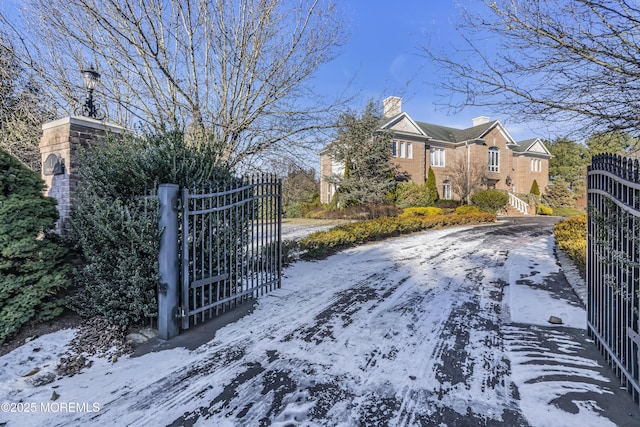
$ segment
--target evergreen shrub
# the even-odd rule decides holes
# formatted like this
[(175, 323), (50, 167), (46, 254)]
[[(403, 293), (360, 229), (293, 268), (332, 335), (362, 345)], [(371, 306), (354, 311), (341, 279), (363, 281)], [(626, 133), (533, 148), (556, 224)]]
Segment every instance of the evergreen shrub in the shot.
[(533, 195), (540, 196), (540, 191), (539, 186), (536, 179), (535, 181), (535, 178), (531, 186), (529, 193)]
[(455, 211), (456, 214), (463, 215), (467, 214), (478, 213), (480, 212), (480, 208), (476, 206), (472, 205), (462, 205), (458, 207), (457, 207)]
[(395, 196), (396, 204), (399, 208), (432, 206), (435, 204), (437, 197), (437, 191), (435, 194), (426, 185), (409, 182), (403, 182), (396, 185)]
[(587, 215), (572, 217), (559, 222), (554, 225), (554, 234), (558, 247), (568, 255), (575, 263), (580, 270), (584, 271), (586, 267), (586, 253)]
[(158, 228), (158, 207), (156, 198), (142, 197), (164, 182), (190, 188), (196, 183), (221, 181), (230, 178), (230, 171), (218, 161), (217, 148), (211, 144), (191, 145), (185, 143), (180, 132), (166, 132), (144, 137), (126, 136), (122, 139), (107, 140), (80, 152), (78, 159), (81, 180), (76, 195), (76, 208), (72, 217), (72, 231), (86, 264), (76, 273), (78, 291), (74, 299), (74, 308), (82, 315), (103, 317), (112, 322), (127, 326), (157, 315), (156, 289), (158, 282), (158, 255), (160, 236)]
[(0, 149), (0, 345), (29, 321), (46, 321), (54, 318), (63, 312), (65, 303), (64, 294), (70, 283), (71, 266), (64, 261), (68, 251), (55, 235), (48, 232), (54, 227), (58, 217), (55, 199), (44, 197), (43, 192), (45, 187), (38, 173), (31, 170), (5, 151)]
[(542, 204), (538, 206), (538, 214), (543, 215), (553, 215), (553, 209), (545, 205)]
[(396, 216), (403, 211), (394, 205), (386, 204), (368, 204), (366, 205), (360, 205), (352, 206), (340, 209), (328, 209), (317, 211), (310, 213), (309, 217), (320, 219), (344, 219), (359, 220), (379, 218), (392, 216)]
[(443, 209), (436, 207), (414, 207), (410, 208), (407, 208), (402, 211), (401, 217), (422, 216), (426, 216), (439, 215), (443, 214)]
[(423, 230), (440, 228), (449, 226), (495, 222), (496, 218), (495, 214), (483, 213), (464, 215), (446, 215), (424, 216), (392, 217), (381, 218), (339, 226), (329, 230), (316, 232), (300, 240), (300, 248), (304, 252), (303, 257), (308, 259), (323, 258), (339, 250), (359, 244)]
[(509, 200), (509, 196), (505, 193), (498, 190), (490, 189), (486, 190), (480, 191), (471, 196), (472, 203), (480, 208), (480, 210), (492, 213), (496, 213), (500, 209), (506, 206)]
[(432, 168), (429, 168), (426, 181), (425, 180), (425, 185), (427, 189), (427, 193), (430, 200), (433, 200), (432, 204), (433, 203), (437, 202), (439, 199), (435, 174)]
[(456, 209), (459, 205), (460, 207), (460, 202), (455, 200), (441, 199), (440, 199), (436, 202), (436, 206), (443, 209)]
[(545, 198), (549, 205), (552, 209), (561, 208), (575, 208), (575, 193), (571, 190), (568, 182), (561, 177), (556, 177), (550, 185), (546, 189)]

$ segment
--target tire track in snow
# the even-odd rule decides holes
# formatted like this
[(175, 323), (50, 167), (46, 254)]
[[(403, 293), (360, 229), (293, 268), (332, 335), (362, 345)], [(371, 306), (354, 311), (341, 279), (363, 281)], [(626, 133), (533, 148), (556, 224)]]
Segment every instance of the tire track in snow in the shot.
[[(541, 230), (523, 223), (458, 230), (445, 230), (413, 235), (348, 250), (325, 261), (290, 266), (283, 288), (261, 297), (253, 313), (216, 333), (215, 339), (192, 352), (178, 353), (188, 359), (168, 372), (160, 372), (139, 383), (130, 382), (113, 392), (113, 399), (91, 420), (97, 423), (114, 420), (127, 425), (395, 425), (482, 425), (487, 426), (536, 425), (530, 408), (521, 408), (521, 397), (542, 390), (545, 398), (534, 410), (547, 411), (555, 406), (564, 413), (598, 411), (597, 391), (610, 386), (595, 375), (600, 371), (589, 358), (580, 358), (584, 347), (573, 334), (563, 331), (532, 333), (529, 325), (511, 324), (505, 300), (510, 257), (522, 247), (550, 235), (548, 226)], [(574, 387), (561, 396), (559, 378), (569, 372), (578, 373)], [(576, 397), (570, 406), (561, 397)], [(51, 422), (65, 425), (71, 417)], [(590, 400), (579, 397), (589, 392)], [(81, 418), (72, 418), (78, 426)]]

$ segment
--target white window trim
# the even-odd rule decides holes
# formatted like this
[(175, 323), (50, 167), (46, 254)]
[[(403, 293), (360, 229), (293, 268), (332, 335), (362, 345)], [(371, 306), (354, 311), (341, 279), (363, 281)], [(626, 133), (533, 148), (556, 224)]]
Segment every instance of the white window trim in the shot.
[(541, 164), (542, 166), (542, 161), (539, 159), (531, 159), (531, 171), (534, 172), (541, 172), (542, 170)]
[(445, 180), (443, 183), (443, 199), (447, 200), (451, 200), (451, 183), (449, 180)]
[(407, 158), (410, 159), (412, 159), (412, 143), (406, 143)]
[[(445, 167), (446, 163), (446, 152), (444, 149), (440, 148), (431, 148), (430, 151), (430, 166), (435, 167)], [(439, 153), (436, 155), (434, 154)]]
[(500, 167), (500, 152), (498, 148), (496, 147), (490, 147), (488, 151), (488, 168), (489, 172), (493, 172), (495, 173), (499, 172)]

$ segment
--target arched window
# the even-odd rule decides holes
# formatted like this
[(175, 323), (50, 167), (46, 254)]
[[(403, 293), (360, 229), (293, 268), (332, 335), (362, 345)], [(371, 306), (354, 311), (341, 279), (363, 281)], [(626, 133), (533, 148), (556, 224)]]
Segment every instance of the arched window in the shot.
[(499, 149), (496, 147), (490, 147), (488, 151), (488, 168), (489, 172), (499, 172)]

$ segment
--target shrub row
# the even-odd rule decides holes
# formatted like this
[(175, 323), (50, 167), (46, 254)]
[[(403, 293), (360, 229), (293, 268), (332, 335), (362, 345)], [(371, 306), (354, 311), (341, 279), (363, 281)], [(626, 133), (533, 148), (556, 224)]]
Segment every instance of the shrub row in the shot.
[(441, 215), (443, 212), (442, 208), (435, 207), (410, 207), (412, 208), (407, 208), (403, 210), (402, 214), (399, 216), (404, 217), (426, 216)]
[(583, 272), (586, 267), (586, 244), (587, 222), (587, 216), (583, 215), (569, 218), (555, 224), (554, 229), (554, 234), (558, 247), (568, 255), (575, 263), (578, 268)]
[(480, 213), (480, 209), (476, 206), (472, 205), (461, 205), (455, 209), (455, 213), (459, 215), (464, 215), (469, 214)]
[(308, 259), (323, 258), (339, 250), (368, 242), (419, 231), (457, 225), (488, 223), (494, 222), (496, 218), (495, 214), (481, 213), (463, 215), (408, 216), (381, 218), (339, 226), (327, 231), (318, 231), (300, 240), (300, 248), (304, 253), (303, 257)]
[(552, 208), (542, 204), (541, 203), (538, 207), (538, 214), (543, 215), (553, 215), (554, 211)]

